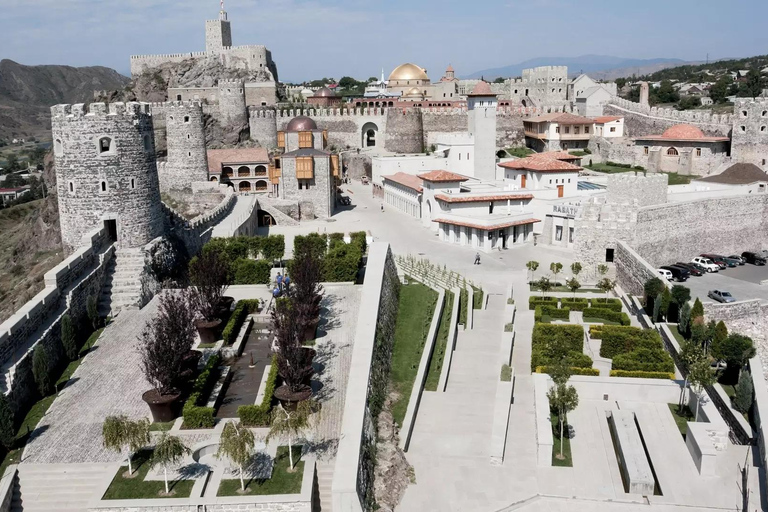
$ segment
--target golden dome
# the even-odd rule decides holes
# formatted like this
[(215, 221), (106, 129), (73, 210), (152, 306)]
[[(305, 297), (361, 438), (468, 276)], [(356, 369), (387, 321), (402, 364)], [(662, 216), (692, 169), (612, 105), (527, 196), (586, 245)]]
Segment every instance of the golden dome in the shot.
[(407, 80), (429, 80), (425, 70), (417, 65), (410, 63), (405, 63), (395, 68), (389, 76), (390, 81), (394, 80), (398, 81)]
[(405, 97), (416, 97), (423, 98), (423, 94), (421, 90), (416, 87), (415, 87), (406, 92), (404, 96)]

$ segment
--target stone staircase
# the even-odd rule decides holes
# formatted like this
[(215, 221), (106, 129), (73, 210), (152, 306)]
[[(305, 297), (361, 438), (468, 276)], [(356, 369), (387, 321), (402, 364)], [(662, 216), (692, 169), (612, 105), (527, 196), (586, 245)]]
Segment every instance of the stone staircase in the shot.
[(141, 277), (144, 267), (144, 254), (141, 248), (134, 249), (118, 249), (109, 264), (99, 299), (99, 313), (102, 317), (115, 316), (123, 309), (135, 309), (141, 306)]
[(318, 460), (316, 466), (318, 487), (318, 491), (320, 502), (320, 508), (321, 512), (332, 512), (332, 483), (335, 464), (335, 460), (330, 462)]
[(105, 474), (116, 471), (116, 464), (19, 464), (9, 512), (86, 512), (90, 501), (96, 498), (104, 479)]

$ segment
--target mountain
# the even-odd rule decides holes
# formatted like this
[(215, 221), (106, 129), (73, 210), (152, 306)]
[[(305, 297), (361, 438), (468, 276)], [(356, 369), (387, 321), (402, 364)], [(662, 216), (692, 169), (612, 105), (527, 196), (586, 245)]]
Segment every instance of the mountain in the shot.
[[(658, 58), (654, 59), (631, 59), (619, 57), (600, 55), (585, 55), (576, 57), (543, 57), (531, 59), (517, 64), (483, 70), (473, 73), (465, 78), (479, 78), (483, 77), (487, 80), (492, 80), (498, 77), (520, 77), (523, 69), (549, 65), (558, 66), (568, 66), (570, 76), (576, 76), (581, 73), (588, 73), (594, 78), (608, 79), (626, 75), (629, 69), (629, 74), (645, 74), (669, 67), (678, 66), (687, 62), (679, 59)], [(621, 74), (614, 74), (611, 70), (622, 70)]]
[(50, 131), (50, 106), (60, 103), (76, 103), (92, 101), (94, 91), (102, 90), (122, 89), (129, 82), (128, 78), (109, 68), (96, 66), (79, 68), (57, 65), (27, 66), (5, 59), (0, 62), (0, 140), (33, 136), (48, 138)]

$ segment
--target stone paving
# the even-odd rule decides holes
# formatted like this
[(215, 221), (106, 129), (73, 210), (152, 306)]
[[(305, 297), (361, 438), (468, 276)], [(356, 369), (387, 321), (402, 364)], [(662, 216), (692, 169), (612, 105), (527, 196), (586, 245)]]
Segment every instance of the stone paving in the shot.
[(37, 427), (24, 452), (23, 462), (34, 463), (75, 463), (118, 462), (124, 457), (120, 454), (104, 449), (101, 442), (101, 429), (105, 416), (123, 414), (133, 418), (149, 417), (149, 408), (140, 396), (150, 388), (140, 367), (139, 336), (144, 326), (156, 313), (158, 299), (156, 298), (141, 310), (125, 310), (105, 329), (93, 351), (88, 354), (73, 376), (73, 380), (60, 394)]

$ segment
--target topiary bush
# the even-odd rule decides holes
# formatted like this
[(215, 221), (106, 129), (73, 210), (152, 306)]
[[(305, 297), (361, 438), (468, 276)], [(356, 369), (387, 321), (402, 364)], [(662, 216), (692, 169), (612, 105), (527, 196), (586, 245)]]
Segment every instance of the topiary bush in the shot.
[(213, 408), (204, 406), (219, 375), (218, 367), (221, 362), (221, 355), (217, 353), (210, 357), (205, 367), (193, 384), (192, 391), (184, 405), (182, 413), (184, 420), (184, 426), (187, 428), (212, 428), (215, 423), (214, 414), (215, 412)]
[(230, 317), (229, 320), (222, 333), (222, 337), (225, 345), (231, 345), (235, 342), (244, 321), (247, 315), (257, 310), (260, 302), (257, 298), (252, 300), (244, 300), (238, 301), (233, 312)]
[(534, 327), (532, 337), (531, 371), (535, 371), (535, 367), (548, 365), (553, 358), (558, 359), (564, 356), (568, 358), (569, 365), (575, 367), (592, 367), (592, 359), (583, 353), (583, 344), (584, 334), (582, 326), (569, 324), (556, 324), (536, 323)]
[(610, 377), (644, 378), (655, 379), (665, 379), (674, 380), (675, 376), (674, 373), (658, 372), (638, 371), (610, 370)]
[[(589, 367), (571, 367), (571, 371), (573, 375), (592, 376), (599, 376), (601, 372), (597, 369)], [(549, 374), (549, 367), (545, 366), (538, 366), (534, 369), (536, 373), (540, 373)]]
[(621, 300), (617, 298), (592, 298), (590, 307), (594, 308), (609, 309), (613, 311), (620, 312), (623, 310), (623, 305)]
[(654, 348), (640, 347), (630, 352), (618, 354), (612, 359), (612, 369), (630, 371), (659, 372), (674, 373), (674, 363), (670, 355), (661, 347)]
[(535, 322), (541, 322), (543, 317), (547, 316), (552, 319), (556, 319), (569, 320), (570, 316), (570, 309), (566, 308), (558, 308), (555, 306), (548, 306), (537, 306), (535, 310)]

